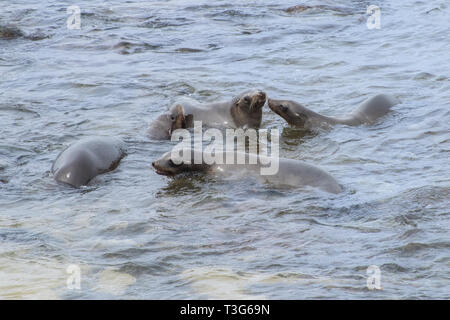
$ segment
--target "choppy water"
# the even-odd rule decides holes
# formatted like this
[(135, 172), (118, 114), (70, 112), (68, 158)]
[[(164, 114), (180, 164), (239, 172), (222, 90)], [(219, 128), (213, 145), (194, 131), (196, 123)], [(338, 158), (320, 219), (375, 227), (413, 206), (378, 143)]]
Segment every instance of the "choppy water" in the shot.
[[(301, 299), (318, 298), (359, 299), (450, 298), (450, 180), (449, 176), (450, 64), (450, 5), (447, 0), (425, 1), (306, 1), (302, 3), (340, 6), (346, 10), (313, 9), (289, 14), (282, 10), (299, 3), (268, 4), (264, 1), (67, 1), (3, 1), (0, 11), (0, 25), (17, 25), (27, 36), (0, 42), (0, 298), (262, 298)], [(179, 96), (190, 96), (205, 102), (228, 97), (250, 87), (262, 88), (270, 97), (294, 99), (324, 114), (338, 116), (350, 112), (364, 99), (378, 93), (391, 93), (403, 102), (375, 125), (358, 127), (339, 126), (308, 135), (288, 127), (284, 121), (264, 106), (263, 128), (282, 128), (281, 155), (318, 165), (334, 175), (347, 190), (340, 195), (330, 195), (314, 190), (278, 190), (249, 181), (226, 181), (200, 176), (172, 180), (153, 172), (150, 163), (170, 148), (169, 143), (151, 142), (145, 135), (147, 124)], [(57, 185), (49, 172), (53, 161), (62, 148), (80, 138), (95, 135), (119, 136), (127, 142), (130, 152), (115, 172), (97, 177), (88, 187), (78, 190)], [(381, 6), (381, 30), (369, 30), (366, 25), (366, 7), (372, 3)], [(68, 290), (66, 269), (71, 263), (81, 266), (81, 290)], [(67, 7), (75, 4), (81, 7), (81, 30), (66, 29)], [(382, 290), (368, 290), (366, 283), (368, 265), (380, 266)]]

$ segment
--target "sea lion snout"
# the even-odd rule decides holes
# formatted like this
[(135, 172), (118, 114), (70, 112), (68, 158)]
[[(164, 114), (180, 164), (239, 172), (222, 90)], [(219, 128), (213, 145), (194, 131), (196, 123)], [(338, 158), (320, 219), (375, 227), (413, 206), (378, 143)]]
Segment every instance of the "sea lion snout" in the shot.
[(268, 99), (268, 104), (270, 109), (278, 114), (281, 112), (286, 112), (288, 108), (288, 107), (283, 105), (280, 101), (271, 99)]
[(274, 107), (275, 109), (277, 104), (275, 100), (269, 99), (267, 100), (269, 108), (274, 111)]
[(157, 174), (169, 176), (172, 176), (178, 173), (178, 169), (177, 166), (175, 166), (170, 157), (170, 152), (165, 154), (160, 158), (152, 162), (152, 166), (153, 166)]
[(260, 101), (261, 100), (265, 102), (266, 100), (266, 93), (262, 91), (258, 90), (256, 94)]
[(259, 107), (261, 107), (265, 104), (266, 100), (266, 96), (267, 97), (265, 92), (260, 90), (257, 90), (253, 96), (254, 102), (253, 104)]
[(248, 106), (248, 108), (247, 112), (259, 112), (261, 108), (265, 105), (266, 101), (266, 93), (260, 90), (255, 90), (242, 98), (244, 102), (243, 106)]
[(170, 168), (162, 163), (161, 164), (161, 160), (157, 160), (152, 162), (152, 166), (153, 166), (157, 174), (164, 175), (172, 175), (171, 171), (170, 173)]
[(157, 160), (156, 160), (152, 162), (152, 166), (158, 171), (162, 170), (166, 167), (168, 166), (166, 164), (166, 166), (161, 162), (163, 162), (163, 161), (159, 159)]

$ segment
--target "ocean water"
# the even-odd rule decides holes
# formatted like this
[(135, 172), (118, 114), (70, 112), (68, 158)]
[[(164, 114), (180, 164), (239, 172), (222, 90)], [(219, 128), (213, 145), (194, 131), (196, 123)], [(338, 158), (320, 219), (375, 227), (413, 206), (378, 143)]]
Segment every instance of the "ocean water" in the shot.
[[(450, 26), (448, 1), (286, 1), (275, 5), (262, 1), (95, 1), (17, 1), (3, 2), (0, 11), (0, 26), (17, 26), (24, 35), (13, 39), (0, 39), (0, 299), (32, 298), (65, 299), (215, 299), (219, 298), (308, 299), (450, 299), (450, 129)], [(146, 134), (147, 125), (179, 97), (190, 97), (205, 102), (227, 99), (248, 88), (261, 88), (270, 97), (296, 100), (317, 112), (334, 117), (348, 114), (367, 98), (379, 93), (392, 94), (402, 102), (374, 125), (357, 127), (337, 126), (306, 133), (290, 127), (265, 105), (262, 128), (280, 129), (280, 155), (305, 161), (329, 171), (344, 186), (345, 192), (334, 196), (312, 189), (279, 189), (247, 179), (231, 180), (199, 175), (170, 178), (156, 174), (150, 164), (175, 143), (151, 141)], [(97, 177), (87, 186), (76, 190), (55, 183), (49, 168), (61, 149), (79, 139), (97, 135), (121, 137), (128, 145), (128, 154), (116, 171)], [(366, 9), (371, 4), (381, 8), (381, 29), (368, 29)], [(76, 4), (81, 10), (81, 29), (67, 29), (68, 7)], [(381, 290), (369, 290), (367, 268), (373, 265), (379, 267)], [(80, 288), (66, 285), (75, 276), (66, 272), (69, 265), (80, 277)], [(315, 7), (290, 13), (284, 10), (299, 3)]]

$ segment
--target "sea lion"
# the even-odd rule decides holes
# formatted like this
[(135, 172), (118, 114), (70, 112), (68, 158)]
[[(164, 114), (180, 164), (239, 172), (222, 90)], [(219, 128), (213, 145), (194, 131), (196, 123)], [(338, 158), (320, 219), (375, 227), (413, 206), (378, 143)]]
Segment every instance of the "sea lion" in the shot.
[(291, 125), (307, 129), (311, 129), (322, 124), (328, 124), (332, 125), (337, 124), (342, 124), (351, 126), (355, 126), (363, 124), (369, 124), (373, 123), (379, 118), (389, 112), (392, 106), (399, 102), (391, 96), (380, 94), (368, 99), (367, 99), (355, 110), (348, 116), (344, 118), (334, 118), (321, 115), (307, 108), (300, 104), (293, 101), (268, 99), (269, 108), (287, 121)]
[(153, 139), (164, 140), (170, 139), (173, 131), (177, 129), (183, 128), (187, 128), (192, 121), (192, 115), (185, 116), (183, 108), (180, 104), (176, 104), (169, 111), (161, 115), (152, 122), (148, 131), (149, 136)]
[(250, 128), (257, 129), (260, 127), (262, 118), (262, 108), (266, 101), (266, 93), (260, 90), (252, 90), (241, 93), (230, 101), (205, 104), (201, 104), (191, 99), (184, 99), (184, 101), (178, 102), (183, 108), (185, 115), (192, 115), (192, 121), (189, 127), (193, 127), (193, 121), (202, 121), (203, 125), (211, 127), (242, 128)]
[(79, 187), (87, 184), (90, 180), (96, 176), (113, 170), (119, 165), (120, 161), (125, 155), (125, 145), (120, 139), (108, 137), (96, 137), (83, 139), (71, 145), (61, 152), (56, 159), (52, 167), (52, 173), (57, 181), (68, 184), (74, 187)]
[[(190, 154), (189, 160), (183, 159), (177, 153), (168, 152), (151, 164), (159, 175), (174, 176), (181, 173), (190, 172), (202, 172), (213, 173), (227, 177), (238, 175), (239, 177), (246, 176), (251, 176), (263, 182), (267, 182), (274, 185), (295, 187), (304, 186), (310, 186), (315, 187), (330, 193), (338, 193), (342, 191), (342, 187), (338, 183), (331, 175), (319, 168), (297, 160), (281, 158), (277, 159), (259, 155), (253, 154), (229, 151), (223, 152), (216, 152), (215, 157), (220, 156), (223, 160), (223, 164), (208, 164), (205, 160), (203, 152), (196, 149), (186, 148), (182, 151), (188, 155)], [(261, 175), (261, 167), (267, 168), (272, 161), (278, 161), (278, 169), (275, 174)], [(237, 159), (241, 156), (246, 158), (244, 164), (238, 164), (234, 161), (228, 165), (225, 160), (230, 156)], [(191, 160), (196, 158), (201, 159), (201, 163), (197, 164)]]

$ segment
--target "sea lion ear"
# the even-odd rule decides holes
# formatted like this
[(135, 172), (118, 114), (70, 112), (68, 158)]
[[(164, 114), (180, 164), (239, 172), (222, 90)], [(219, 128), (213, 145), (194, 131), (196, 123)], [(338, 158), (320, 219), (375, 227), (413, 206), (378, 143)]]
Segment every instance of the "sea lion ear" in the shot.
[(186, 115), (185, 116), (185, 120), (186, 128), (188, 128), (193, 127), (193, 123), (194, 119), (192, 114), (188, 114)]

